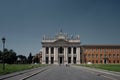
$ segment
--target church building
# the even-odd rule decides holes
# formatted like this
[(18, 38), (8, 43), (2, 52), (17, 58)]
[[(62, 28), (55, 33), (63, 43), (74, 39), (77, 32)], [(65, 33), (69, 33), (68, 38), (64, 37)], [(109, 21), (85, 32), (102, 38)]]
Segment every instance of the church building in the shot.
[(42, 64), (78, 64), (82, 63), (80, 61), (80, 39), (79, 35), (74, 36), (72, 35), (68, 35), (67, 33), (63, 33), (61, 29), (61, 31), (53, 37), (45, 36), (43, 38), (42, 43), (41, 41), (42, 45)]

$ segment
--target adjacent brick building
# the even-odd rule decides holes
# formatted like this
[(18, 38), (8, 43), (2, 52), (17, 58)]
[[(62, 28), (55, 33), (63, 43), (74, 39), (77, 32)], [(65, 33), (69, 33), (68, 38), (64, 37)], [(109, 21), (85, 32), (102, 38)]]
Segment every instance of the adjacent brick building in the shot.
[(82, 63), (87, 63), (91, 62), (93, 64), (104, 64), (108, 63), (113, 64), (120, 63), (120, 45), (83, 45), (81, 46), (82, 50), (81, 55), (82, 53), (81, 59), (82, 57)]

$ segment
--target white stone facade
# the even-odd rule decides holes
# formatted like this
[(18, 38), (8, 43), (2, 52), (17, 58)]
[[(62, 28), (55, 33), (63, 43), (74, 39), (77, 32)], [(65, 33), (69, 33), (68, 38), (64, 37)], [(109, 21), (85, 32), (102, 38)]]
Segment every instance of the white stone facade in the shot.
[(58, 34), (53, 37), (54, 38), (44, 36), (41, 43), (42, 43), (42, 64), (80, 64), (80, 39), (79, 35), (75, 36), (66, 35), (68, 34), (62, 32), (61, 30)]

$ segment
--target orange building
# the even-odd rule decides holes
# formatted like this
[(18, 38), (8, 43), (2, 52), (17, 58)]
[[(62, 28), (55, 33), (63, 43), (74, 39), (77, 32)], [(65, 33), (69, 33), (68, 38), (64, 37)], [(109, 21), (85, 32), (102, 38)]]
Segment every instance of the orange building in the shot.
[(81, 62), (84, 63), (100, 64), (107, 64), (107, 63), (111, 64), (115, 64), (120, 63), (120, 45), (82, 45), (81, 48)]

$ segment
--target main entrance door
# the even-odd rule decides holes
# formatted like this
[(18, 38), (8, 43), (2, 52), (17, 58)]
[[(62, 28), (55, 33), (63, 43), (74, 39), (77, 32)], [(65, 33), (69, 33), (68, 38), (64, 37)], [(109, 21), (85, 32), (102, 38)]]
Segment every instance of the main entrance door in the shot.
[(64, 60), (63, 61), (63, 57), (59, 57), (59, 64), (63, 64)]

